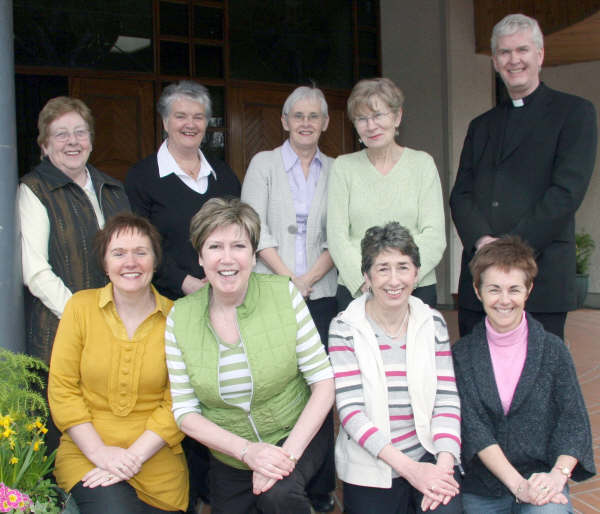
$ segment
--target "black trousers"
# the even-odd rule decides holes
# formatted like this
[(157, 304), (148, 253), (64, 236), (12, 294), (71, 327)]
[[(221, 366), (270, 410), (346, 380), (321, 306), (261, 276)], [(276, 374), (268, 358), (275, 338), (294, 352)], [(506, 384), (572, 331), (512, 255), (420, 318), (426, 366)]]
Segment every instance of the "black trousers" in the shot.
[[(343, 482), (344, 514), (405, 514), (413, 511), (411, 506), (415, 504), (417, 513), (423, 512), (420, 508), (423, 494), (411, 486), (409, 482), (402, 478), (392, 479), (392, 487), (388, 489), (355, 485)], [(434, 511), (427, 511), (437, 514), (462, 514), (462, 500), (459, 492), (447, 505), (440, 504)], [(432, 455), (426, 454), (420, 462), (436, 462)], [(461, 479), (456, 467), (454, 477), (460, 485)]]
[[(548, 313), (543, 313), (529, 312), (533, 318), (540, 322), (546, 331), (554, 334), (564, 340), (564, 329), (566, 321), (567, 312)], [(485, 312), (472, 310), (459, 307), (458, 312), (459, 333), (461, 337), (470, 333), (475, 325), (485, 318)]]
[[(431, 284), (433, 285), (418, 287), (413, 290), (412, 295), (420, 299), (432, 308), (436, 308), (437, 300), (436, 284)], [(353, 298), (349, 290), (344, 286), (338, 284), (336, 295), (337, 307), (340, 312), (346, 309)]]
[(247, 514), (259, 512), (263, 514), (311, 514), (310, 502), (305, 491), (307, 484), (321, 466), (329, 443), (327, 430), (322, 427), (310, 443), (297, 463), (293, 472), (288, 476), (277, 482), (267, 492), (255, 496), (252, 491), (252, 471), (237, 469), (227, 465), (216, 459), (211, 455), (210, 464), (211, 514)]
[[(324, 500), (335, 488), (336, 484), (335, 480), (334, 439), (334, 427), (333, 408), (325, 420), (323, 425), (323, 429), (327, 434), (329, 441), (324, 460), (321, 467), (307, 485), (307, 493), (310, 499)], [(337, 313), (337, 303), (335, 297), (326, 297), (315, 300), (307, 300), (306, 303), (326, 350), (328, 353), (328, 334), (330, 322)]]
[(81, 514), (159, 514), (167, 512), (181, 512), (179, 511), (165, 511), (149, 505), (138, 498), (134, 488), (126, 482), (120, 482), (111, 486), (91, 488), (85, 487), (79, 481), (70, 491), (74, 499)]

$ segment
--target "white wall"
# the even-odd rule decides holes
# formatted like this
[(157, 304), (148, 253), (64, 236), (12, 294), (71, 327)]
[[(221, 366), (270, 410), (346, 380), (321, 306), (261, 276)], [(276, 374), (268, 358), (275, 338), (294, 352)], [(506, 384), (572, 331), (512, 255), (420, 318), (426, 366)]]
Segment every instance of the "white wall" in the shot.
[(448, 246), (445, 256), (437, 270), (439, 303), (451, 304), (451, 296), (457, 289), (461, 247), (453, 228), (447, 202), (457, 169), (460, 152), (469, 121), (492, 106), (492, 75), (489, 58), (476, 55), (474, 51), (473, 7), (472, 0), (422, 0), (418, 2), (391, 0), (381, 0), (382, 75), (394, 80), (406, 94), (405, 112), (400, 132), (401, 144), (429, 152), (435, 159), (441, 178), (446, 206)]
[[(475, 54), (475, 38), (473, 4), (472, 0), (453, 0), (447, 12), (448, 26), (448, 37), (447, 44), (449, 76), (448, 87), (449, 130), (448, 134), (450, 153), (449, 182), (450, 189), (454, 183), (464, 140), (470, 121), (480, 114), (488, 110), (494, 105), (493, 74), (491, 60), (488, 56)], [(462, 245), (451, 222), (450, 230), (451, 238), (449, 246), (451, 275), (450, 288), (452, 293), (457, 293)]]
[[(583, 97), (591, 101), (596, 107), (596, 111), (600, 110), (600, 62), (595, 62), (558, 66), (543, 69), (542, 80), (549, 86), (556, 89)], [(598, 246), (592, 257), (589, 292), (594, 296), (600, 297), (600, 225), (599, 221), (600, 209), (600, 177), (599, 173), (600, 161), (597, 156), (595, 169), (585, 198), (576, 216), (576, 230), (584, 229), (590, 233)], [(595, 307), (600, 307), (600, 299), (587, 298)]]

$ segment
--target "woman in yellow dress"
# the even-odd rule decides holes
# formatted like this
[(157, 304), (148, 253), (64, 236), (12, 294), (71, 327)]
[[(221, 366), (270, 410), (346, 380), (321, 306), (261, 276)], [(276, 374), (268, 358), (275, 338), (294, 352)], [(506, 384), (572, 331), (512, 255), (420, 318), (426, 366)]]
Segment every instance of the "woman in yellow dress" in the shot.
[(79, 291), (69, 300), (59, 326), (52, 353), (49, 381), (49, 399), (52, 416), (62, 435), (54, 472), (58, 485), (72, 494), (82, 514), (112, 513), (119, 514), (168, 512), (186, 510), (188, 501), (188, 472), (180, 444), (183, 434), (178, 430), (171, 412), (171, 400), (164, 348), (165, 321), (173, 302), (160, 295), (151, 284), (153, 274), (160, 260), (160, 238), (156, 230), (146, 219), (130, 214), (122, 214), (110, 219), (96, 238), (98, 253), (110, 281), (104, 288)]

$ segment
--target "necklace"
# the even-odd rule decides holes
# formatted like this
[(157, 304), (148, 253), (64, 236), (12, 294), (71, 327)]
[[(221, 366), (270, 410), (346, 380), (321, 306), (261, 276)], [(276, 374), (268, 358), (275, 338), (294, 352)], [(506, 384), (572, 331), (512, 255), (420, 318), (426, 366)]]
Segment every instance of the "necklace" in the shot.
[[(384, 325), (377, 317), (371, 314), (374, 320), (379, 326), (387, 337), (391, 339), (396, 339), (401, 336), (402, 332), (403, 332), (404, 326), (407, 321), (409, 313), (409, 307), (407, 306), (406, 312), (402, 322), (398, 330), (395, 334), (391, 334), (385, 330)], [(372, 311), (372, 307), (370, 310)]]

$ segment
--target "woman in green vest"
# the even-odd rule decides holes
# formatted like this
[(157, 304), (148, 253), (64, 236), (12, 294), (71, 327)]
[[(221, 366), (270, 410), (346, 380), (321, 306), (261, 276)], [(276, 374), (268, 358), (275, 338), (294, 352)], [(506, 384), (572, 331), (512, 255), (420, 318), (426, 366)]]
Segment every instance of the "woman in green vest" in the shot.
[(256, 506), (265, 514), (285, 511), (291, 514), (310, 514), (310, 503), (305, 492), (305, 485), (322, 464), (328, 442), (327, 433), (320, 428), (334, 400), (333, 374), (328, 358), (301, 294), (288, 277), (252, 273), (260, 234), (260, 218), (250, 206), (236, 199), (214, 199), (208, 201), (191, 220), (190, 237), (209, 283), (196, 292), (176, 301), (167, 319), (166, 351), (175, 419), (183, 432), (211, 449), (210, 473), (211, 507), (213, 514), (246, 514)]

